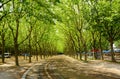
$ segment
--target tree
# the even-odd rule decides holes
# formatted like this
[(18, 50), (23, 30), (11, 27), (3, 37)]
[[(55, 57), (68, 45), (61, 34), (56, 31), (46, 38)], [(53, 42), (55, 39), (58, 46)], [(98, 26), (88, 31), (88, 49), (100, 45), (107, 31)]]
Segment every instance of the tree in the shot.
[(0, 35), (2, 40), (2, 63), (5, 63), (4, 52), (5, 54), (5, 34), (6, 30), (5, 25), (6, 27), (5, 22), (3, 22), (2, 27), (0, 33), (2, 34)]
[(118, 18), (120, 17), (119, 14), (119, 9), (118, 11), (119, 6), (117, 5), (119, 5), (119, 1), (115, 0), (114, 1), (110, 0), (111, 1), (94, 1), (96, 2), (91, 1), (90, 8), (91, 6), (91, 14), (92, 18), (90, 19), (92, 24), (92, 26), (93, 28), (99, 30), (97, 31), (102, 32), (102, 37), (103, 35), (106, 39), (107, 40), (109, 41), (111, 49), (111, 59), (114, 63), (115, 61), (113, 47), (114, 40), (115, 41), (119, 39), (120, 32), (119, 31), (120, 27), (119, 29), (119, 22), (118, 24), (119, 19)]
[(1, 31), (0, 29), (0, 34), (2, 41), (2, 63), (6, 62), (5, 61), (4, 55), (5, 51), (5, 36), (8, 29), (7, 26), (5, 17), (9, 14), (11, 13), (7, 10), (9, 9), (6, 9), (6, 8), (11, 0), (7, 0), (7, 1), (2, 0), (0, 3), (0, 16), (1, 28), (0, 27)]
[(64, 6), (64, 9), (62, 5), (62, 10), (65, 10), (63, 11), (65, 15), (63, 16), (62, 16), (64, 20), (65, 25), (67, 26), (65, 27), (69, 27), (66, 29), (73, 30), (72, 33), (73, 33), (72, 35), (71, 32), (67, 31), (70, 32), (67, 34), (70, 34), (70, 37), (69, 39), (73, 40), (72, 41), (72, 43), (70, 44), (74, 45), (73, 48), (75, 48), (75, 52), (78, 53), (79, 51), (80, 55), (80, 59), (82, 60), (82, 51), (85, 51), (85, 61), (87, 60), (86, 53), (87, 55), (87, 51), (86, 40), (85, 42), (86, 38), (84, 38), (83, 33), (86, 31), (82, 31), (86, 29), (84, 29), (87, 25), (85, 24), (87, 24), (84, 18), (85, 11), (83, 10), (85, 9), (83, 5), (85, 4), (84, 1), (78, 1), (80, 0), (75, 1), (68, 1), (63, 3), (67, 4), (67, 6)]

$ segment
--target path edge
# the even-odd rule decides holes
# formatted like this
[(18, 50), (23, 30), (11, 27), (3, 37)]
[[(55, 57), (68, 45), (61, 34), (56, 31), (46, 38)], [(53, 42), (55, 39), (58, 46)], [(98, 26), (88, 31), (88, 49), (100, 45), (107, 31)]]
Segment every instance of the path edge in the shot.
[(29, 68), (28, 68), (27, 72), (26, 70), (25, 72), (22, 76), (21, 79), (26, 79), (26, 77), (28, 73), (36, 64), (35, 64)]

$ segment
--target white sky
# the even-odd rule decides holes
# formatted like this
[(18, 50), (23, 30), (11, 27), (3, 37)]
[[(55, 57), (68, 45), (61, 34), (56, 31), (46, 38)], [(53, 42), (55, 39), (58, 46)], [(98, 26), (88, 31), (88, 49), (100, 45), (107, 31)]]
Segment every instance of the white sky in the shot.
[[(0, 11), (4, 10), (2, 9), (4, 8), (0, 8)], [(2, 4), (3, 3), (0, 3), (0, 7)]]

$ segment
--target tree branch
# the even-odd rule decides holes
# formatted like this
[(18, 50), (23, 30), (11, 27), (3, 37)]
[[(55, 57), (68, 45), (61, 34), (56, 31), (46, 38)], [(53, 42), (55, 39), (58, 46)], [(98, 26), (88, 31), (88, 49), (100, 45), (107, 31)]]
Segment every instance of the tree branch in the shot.
[(0, 22), (4, 17), (8, 14), (4, 14), (4, 15), (0, 17)]
[(29, 33), (25, 39), (21, 41), (18, 45), (22, 44), (22, 43), (28, 39), (31, 35), (31, 33), (33, 29), (32, 28), (33, 28), (32, 26), (30, 30)]
[(12, 32), (13, 38), (15, 38), (14, 32), (12, 27), (11, 27), (9, 23), (8, 22), (8, 26)]
[(9, 0), (3, 3), (2, 4), (1, 6), (0, 4), (0, 8), (1, 8), (6, 4), (10, 2), (12, 0)]

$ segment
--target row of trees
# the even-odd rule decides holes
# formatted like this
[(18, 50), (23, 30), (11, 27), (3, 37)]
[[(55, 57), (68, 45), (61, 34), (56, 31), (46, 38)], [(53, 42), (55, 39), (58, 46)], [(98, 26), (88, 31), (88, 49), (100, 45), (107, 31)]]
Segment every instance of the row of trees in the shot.
[[(72, 1), (74, 0), (69, 0), (63, 1), (61, 0), (61, 4), (59, 4), (59, 6), (61, 9), (61, 16), (63, 19), (63, 25), (65, 25), (61, 28), (64, 30), (64, 34), (68, 37), (65, 37), (66, 41), (66, 46), (65, 50), (66, 54), (71, 54), (71, 55), (79, 53), (80, 54), (80, 58), (82, 61), (82, 54), (84, 51), (85, 61), (87, 60), (87, 52), (91, 52), (91, 50), (93, 50), (100, 49), (101, 59), (104, 59), (102, 51), (104, 49), (108, 49), (108, 46), (110, 46), (111, 52), (111, 59), (114, 63), (116, 61), (114, 56), (113, 45), (116, 41), (120, 40), (120, 19), (120, 9), (119, 11), (120, 6), (119, 5), (120, 1), (118, 0), (78, 0)], [(94, 53), (94, 57), (96, 60), (96, 55), (95, 50)]]
[[(36, 55), (36, 59), (38, 60), (38, 55), (46, 55), (55, 54), (56, 50), (56, 41), (55, 37), (52, 36), (55, 35), (55, 28), (53, 27), (55, 23), (54, 24), (54, 20), (58, 18), (58, 17), (53, 11), (52, 7), (54, 6), (56, 2), (54, 1), (50, 1), (44, 0), (46, 1), (36, 0), (1, 0), (0, 5), (0, 41), (2, 53), (2, 60), (3, 64), (5, 62), (4, 53), (6, 51), (8, 51), (12, 53), (15, 57), (15, 62), (18, 67), (19, 65), (19, 58), (18, 56), (22, 53), (27, 53)], [(31, 62), (31, 56), (29, 56), (29, 62)], [(52, 4), (53, 6), (49, 6)]]

